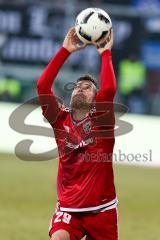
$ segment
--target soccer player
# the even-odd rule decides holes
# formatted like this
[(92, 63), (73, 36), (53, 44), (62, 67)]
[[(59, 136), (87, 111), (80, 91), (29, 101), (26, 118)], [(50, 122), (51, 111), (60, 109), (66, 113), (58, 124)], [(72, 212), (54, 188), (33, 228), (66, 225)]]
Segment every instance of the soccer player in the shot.
[[(111, 57), (111, 50), (113, 43), (113, 32), (111, 31), (109, 37), (103, 46), (94, 44), (101, 57), (100, 89), (98, 89), (96, 80), (90, 75), (79, 76), (70, 100), (70, 108), (66, 109), (57, 102), (57, 98), (52, 90), (52, 85), (59, 71), (63, 64), (72, 53), (85, 47), (87, 45), (81, 45), (77, 44), (77, 39), (74, 28), (71, 28), (65, 38), (63, 45), (45, 69), (37, 82), (37, 89), (43, 114), (53, 128), (58, 149), (59, 155), (59, 163), (57, 183), (58, 199), (57, 208), (51, 220), (49, 235), (52, 240), (77, 240), (85, 237), (89, 240), (118, 240), (117, 221), (117, 200), (115, 190), (112, 163), (112, 156), (115, 139), (114, 138), (114, 122), (113, 101), (116, 90), (116, 82)], [(103, 111), (106, 117), (101, 121)]]

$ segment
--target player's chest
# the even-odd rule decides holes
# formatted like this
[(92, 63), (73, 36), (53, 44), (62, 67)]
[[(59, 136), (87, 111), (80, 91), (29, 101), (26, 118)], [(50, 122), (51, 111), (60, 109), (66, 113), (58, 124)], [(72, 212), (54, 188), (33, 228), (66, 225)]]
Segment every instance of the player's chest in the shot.
[(63, 126), (63, 127), (66, 133), (66, 138), (76, 142), (82, 139), (84, 139), (91, 134), (93, 126), (92, 118), (88, 117), (81, 121), (76, 122), (71, 119), (71, 117), (69, 117), (64, 121)]
[(70, 118), (65, 121), (64, 120), (63, 127), (66, 133), (66, 137), (64, 142), (63, 143), (65, 144), (65, 148), (72, 149), (77, 149), (85, 147), (89, 145), (91, 145), (90, 146), (94, 144), (94, 139), (91, 133), (92, 133), (93, 124), (91, 119), (89, 118), (91, 117), (88, 117), (83, 120), (78, 122), (72, 122), (74, 121)]

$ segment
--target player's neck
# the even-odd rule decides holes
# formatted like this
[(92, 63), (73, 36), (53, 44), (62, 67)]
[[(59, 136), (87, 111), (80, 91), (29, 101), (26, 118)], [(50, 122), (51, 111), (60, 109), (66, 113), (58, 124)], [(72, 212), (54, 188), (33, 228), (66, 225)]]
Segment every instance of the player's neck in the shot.
[(74, 109), (72, 112), (72, 116), (73, 120), (77, 121), (81, 121), (82, 120), (86, 117), (87, 117), (87, 116), (89, 112), (89, 110), (85, 109)]

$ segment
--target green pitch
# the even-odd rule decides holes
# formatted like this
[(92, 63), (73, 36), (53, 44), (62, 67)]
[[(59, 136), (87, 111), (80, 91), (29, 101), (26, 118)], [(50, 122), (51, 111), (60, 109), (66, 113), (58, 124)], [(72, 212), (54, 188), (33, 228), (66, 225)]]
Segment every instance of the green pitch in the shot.
[[(48, 227), (51, 216), (55, 206), (56, 198), (56, 181), (57, 161), (37, 162), (24, 162), (11, 155), (0, 155), (0, 239), (7, 240), (43, 240), (48, 239)], [(118, 166), (114, 166), (115, 172), (115, 179), (119, 201), (119, 224), (120, 240), (160, 240), (160, 232), (159, 228), (160, 224), (160, 169), (152, 169), (127, 166)]]

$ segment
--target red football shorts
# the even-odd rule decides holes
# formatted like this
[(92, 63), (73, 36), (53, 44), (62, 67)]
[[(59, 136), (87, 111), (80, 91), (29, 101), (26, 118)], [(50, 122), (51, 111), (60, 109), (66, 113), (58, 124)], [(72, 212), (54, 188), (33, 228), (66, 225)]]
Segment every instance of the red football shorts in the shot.
[(79, 240), (85, 236), (86, 234), (86, 239), (89, 240), (118, 240), (118, 223), (117, 208), (110, 209), (103, 211), (104, 210), (97, 212), (80, 212), (82, 213), (64, 212), (60, 211), (59, 208), (58, 208), (53, 216), (51, 220), (49, 232), (49, 235), (52, 236), (52, 234), (58, 230), (62, 229), (67, 231), (70, 235), (70, 240)]

